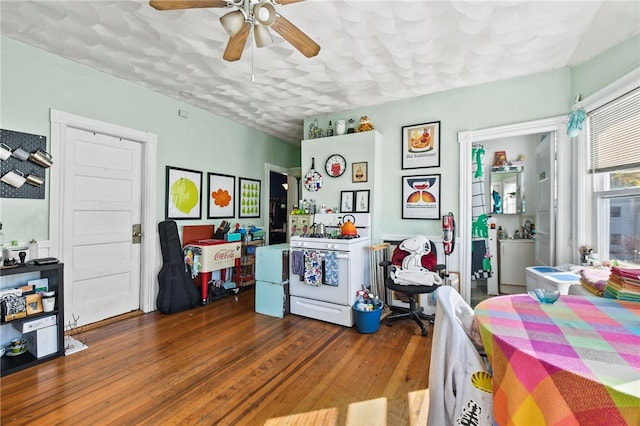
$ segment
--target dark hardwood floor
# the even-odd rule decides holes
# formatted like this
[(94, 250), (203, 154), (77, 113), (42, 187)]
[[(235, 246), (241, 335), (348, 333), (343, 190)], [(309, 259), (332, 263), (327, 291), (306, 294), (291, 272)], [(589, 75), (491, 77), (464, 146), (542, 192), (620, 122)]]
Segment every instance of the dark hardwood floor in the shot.
[(125, 425), (143, 424), (262, 425), (269, 418), (333, 407), (338, 407), (339, 424), (344, 424), (349, 403), (384, 397), (388, 398), (388, 425), (409, 425), (407, 393), (428, 387), (428, 374), (433, 326), (429, 325), (429, 337), (421, 337), (419, 328), (411, 321), (399, 321), (389, 328), (384, 321), (377, 333), (361, 334), (357, 330), (293, 315), (281, 319), (254, 313), (254, 288), (250, 288), (202, 307), (171, 315), (155, 312), (126, 319), (83, 332), (81, 338), (89, 349), (1, 378), (1, 424), (5, 426), (22, 424)]

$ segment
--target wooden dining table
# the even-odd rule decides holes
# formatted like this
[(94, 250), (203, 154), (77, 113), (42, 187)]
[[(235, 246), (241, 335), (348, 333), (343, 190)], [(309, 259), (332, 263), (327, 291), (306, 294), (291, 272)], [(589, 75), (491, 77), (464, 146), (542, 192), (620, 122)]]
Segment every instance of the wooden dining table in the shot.
[(479, 303), (474, 309), (476, 321), (492, 370), (494, 420), (497, 425), (640, 425), (640, 303), (598, 297), (562, 295), (554, 304), (543, 304), (525, 294), (491, 297)]

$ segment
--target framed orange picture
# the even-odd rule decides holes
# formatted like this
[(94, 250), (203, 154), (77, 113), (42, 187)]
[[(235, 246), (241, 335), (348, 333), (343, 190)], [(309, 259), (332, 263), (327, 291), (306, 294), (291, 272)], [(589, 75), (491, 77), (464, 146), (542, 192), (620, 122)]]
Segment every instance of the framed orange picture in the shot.
[(440, 121), (417, 124), (402, 127), (402, 169), (406, 169), (436, 167), (440, 167)]

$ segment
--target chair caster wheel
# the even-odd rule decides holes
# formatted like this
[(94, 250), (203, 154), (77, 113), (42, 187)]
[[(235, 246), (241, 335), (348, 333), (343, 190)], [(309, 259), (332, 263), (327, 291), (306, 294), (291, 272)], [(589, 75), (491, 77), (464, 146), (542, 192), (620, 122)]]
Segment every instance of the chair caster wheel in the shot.
[(423, 330), (421, 334), (422, 334), (422, 336), (426, 337), (428, 333), (427, 332), (426, 330)]

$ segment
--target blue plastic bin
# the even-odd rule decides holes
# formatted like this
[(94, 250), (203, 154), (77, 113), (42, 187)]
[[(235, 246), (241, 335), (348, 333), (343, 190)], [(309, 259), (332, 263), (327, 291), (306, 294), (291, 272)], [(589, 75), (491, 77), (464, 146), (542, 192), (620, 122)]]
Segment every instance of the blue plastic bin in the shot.
[(356, 327), (359, 332), (364, 334), (368, 334), (377, 332), (380, 326), (380, 322), (382, 307), (378, 307), (378, 308), (371, 311), (362, 311), (358, 310), (353, 307), (353, 310), (355, 314), (355, 319)]

